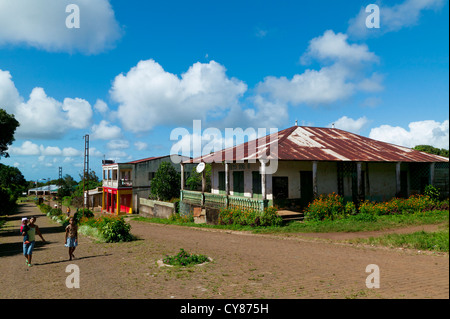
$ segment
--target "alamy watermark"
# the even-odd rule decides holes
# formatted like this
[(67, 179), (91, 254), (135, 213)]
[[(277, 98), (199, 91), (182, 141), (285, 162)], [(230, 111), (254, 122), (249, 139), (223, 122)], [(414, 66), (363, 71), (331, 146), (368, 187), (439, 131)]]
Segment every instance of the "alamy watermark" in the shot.
[(376, 288), (380, 288), (380, 269), (378, 265), (374, 264), (368, 264), (366, 268), (366, 273), (370, 273), (368, 277), (367, 275), (366, 282), (366, 287), (370, 289)]
[[(257, 163), (258, 161), (265, 164), (265, 171), (260, 173), (273, 174), (278, 170), (278, 128), (272, 128), (268, 129), (264, 128), (225, 128), (225, 134), (223, 135), (221, 129), (210, 127), (202, 130), (201, 120), (194, 120), (192, 132), (185, 128), (179, 127), (172, 130), (170, 136), (170, 140), (175, 142), (171, 149), (171, 161), (178, 164), (182, 160), (179, 155), (186, 157), (191, 157), (195, 159), (199, 162), (214, 163)], [(222, 151), (222, 156), (212, 155), (212, 153)], [(242, 145), (247, 142), (245, 149)]]
[(80, 270), (78, 266), (74, 264), (71, 264), (67, 266), (65, 271), (66, 273), (70, 273), (71, 274), (67, 276), (66, 281), (66, 287), (70, 289), (76, 288), (76, 289), (80, 288)]
[(70, 4), (66, 6), (66, 13), (70, 13), (66, 18), (65, 22), (66, 26), (69, 30), (74, 28), (79, 29), (80, 27), (80, 9), (78, 5), (74, 4)]
[(370, 5), (366, 6), (365, 11), (366, 13), (370, 13), (366, 18), (365, 23), (366, 27), (370, 29), (375, 28), (380, 28), (380, 9), (378, 5), (374, 4), (368, 4)]

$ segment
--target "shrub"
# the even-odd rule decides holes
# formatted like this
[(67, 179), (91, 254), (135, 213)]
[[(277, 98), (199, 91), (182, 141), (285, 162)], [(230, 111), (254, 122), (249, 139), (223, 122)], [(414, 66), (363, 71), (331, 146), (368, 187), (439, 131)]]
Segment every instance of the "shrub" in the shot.
[(91, 218), (94, 217), (94, 213), (91, 210), (87, 209), (79, 209), (74, 215), (74, 219), (77, 224), (80, 223), (80, 222), (83, 217), (87, 218)]
[(57, 208), (52, 208), (48, 211), (47, 215), (50, 216), (58, 216), (62, 215), (62, 213), (61, 209)]
[(424, 194), (425, 196), (429, 196), (431, 200), (436, 202), (438, 201), (440, 197), (440, 193), (438, 189), (432, 185), (428, 185), (425, 187)]
[(208, 261), (208, 257), (204, 255), (199, 255), (191, 254), (187, 253), (184, 249), (180, 249), (180, 251), (177, 255), (173, 256), (166, 255), (166, 258), (162, 259), (165, 264), (176, 266), (185, 266), (204, 263), (204, 262)]
[(98, 218), (94, 218), (82, 217), (79, 224), (85, 228), (88, 227), (98, 230), (98, 233), (105, 242), (122, 242), (131, 241), (133, 238), (130, 233), (131, 225), (124, 221), (123, 217), (110, 217), (103, 216)]
[(222, 209), (219, 213), (219, 218), (218, 223), (222, 225), (236, 225), (256, 227), (259, 226), (278, 226), (282, 224), (282, 217), (277, 214), (276, 208), (272, 207), (265, 208), (263, 212), (249, 209), (235, 208)]
[[(335, 193), (333, 193), (326, 195), (322, 194), (319, 197), (309, 204), (305, 211), (305, 220), (332, 220), (339, 219), (345, 217), (345, 207), (343, 203), (343, 198)], [(350, 205), (348, 208), (350, 209)]]

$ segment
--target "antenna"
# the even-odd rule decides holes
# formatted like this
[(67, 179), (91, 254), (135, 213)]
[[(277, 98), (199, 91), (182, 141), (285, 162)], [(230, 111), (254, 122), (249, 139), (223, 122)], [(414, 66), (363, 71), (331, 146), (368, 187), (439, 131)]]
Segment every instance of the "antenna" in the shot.
[(202, 162), (198, 164), (196, 168), (197, 173), (202, 173), (204, 171), (205, 167), (205, 163), (203, 162)]

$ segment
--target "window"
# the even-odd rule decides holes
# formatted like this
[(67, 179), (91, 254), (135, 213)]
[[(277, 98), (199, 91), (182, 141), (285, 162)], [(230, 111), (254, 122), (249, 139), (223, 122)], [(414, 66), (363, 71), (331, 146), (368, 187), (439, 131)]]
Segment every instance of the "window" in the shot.
[(243, 196), (244, 194), (244, 172), (242, 171), (234, 171), (233, 174), (233, 195), (236, 196)]

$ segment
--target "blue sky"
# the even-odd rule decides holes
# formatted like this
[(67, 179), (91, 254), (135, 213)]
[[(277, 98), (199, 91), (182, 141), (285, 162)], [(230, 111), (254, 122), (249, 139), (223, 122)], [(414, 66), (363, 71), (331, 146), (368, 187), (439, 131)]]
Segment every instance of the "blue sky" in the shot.
[[(336, 127), (376, 139), (409, 147), (424, 143), (449, 149), (449, 13), (448, 0), (361, 1), (229, 1), (221, 3), (210, 1), (159, 1), (17, 0), (13, 2), (0, 0), (0, 105), (22, 122), (10, 151), (11, 158), (0, 160), (4, 164), (17, 166), (28, 180), (57, 177), (59, 167), (77, 179), (82, 172), (84, 135), (90, 134), (91, 167), (100, 176), (102, 158), (122, 162), (170, 153), (175, 142), (170, 140), (171, 130), (181, 127), (192, 133), (192, 120), (201, 120), (203, 129), (215, 127), (222, 131), (226, 128), (286, 128), (295, 124), (328, 127), (334, 122)], [(380, 29), (367, 29), (365, 6), (376, 3), (380, 9)], [(69, 3), (79, 6), (80, 28), (66, 28), (66, 18), (74, 12), (64, 10)], [(190, 141), (188, 135), (180, 144)]]

